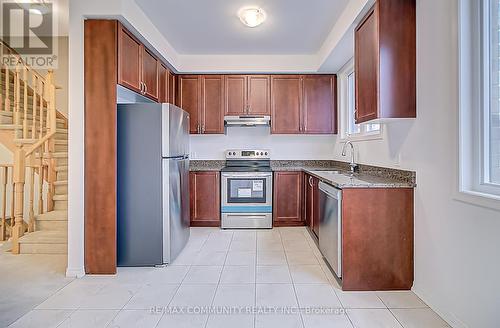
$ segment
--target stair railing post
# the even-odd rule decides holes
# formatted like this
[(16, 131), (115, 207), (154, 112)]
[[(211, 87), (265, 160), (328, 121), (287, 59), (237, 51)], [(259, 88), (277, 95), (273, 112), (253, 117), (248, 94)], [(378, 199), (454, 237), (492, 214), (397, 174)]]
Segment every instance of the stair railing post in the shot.
[[(0, 42), (0, 61), (1, 59), (0, 68), (5, 66), (3, 64), (4, 62), (4, 52), (5, 50), (3, 42)], [(2, 91), (0, 87), (0, 111), (4, 110), (3, 109), (4, 101), (3, 96), (3, 89)], [(1, 79), (1, 74), (0, 76), (0, 81)]]
[(11, 111), (10, 100), (10, 71), (7, 65), (8, 64), (4, 64), (5, 78), (5, 111)]
[(23, 69), (23, 85), (24, 89), (23, 92), (24, 97), (23, 102), (23, 115), (22, 120), (23, 130), (23, 134), (22, 138), (26, 139), (28, 136), (28, 116), (27, 118), (28, 112), (28, 70), (26, 66), (24, 66)]
[(35, 173), (35, 169), (32, 165), (30, 168), (30, 172), (29, 201), (29, 215), (28, 232), (34, 232), (35, 230), (34, 209), (34, 191)]
[[(16, 137), (18, 138), (22, 137), (22, 132), (20, 133), (16, 131), (19, 131), (20, 119), (20, 97), (21, 93), (20, 74), (20, 67), (21, 63), (19, 60), (17, 64), (16, 64), (15, 73), (15, 78), (14, 99), (15, 99), (14, 106), (13, 122), (15, 125)], [(22, 130), (22, 126), (21, 129)]]
[(45, 174), (44, 173), (44, 168), (42, 159), (40, 157), (40, 160), (38, 172), (39, 176), (38, 192), (38, 214), (42, 214), (44, 213), (43, 194), (43, 183)]
[(7, 235), (6, 222), (6, 208), (7, 204), (6, 200), (8, 172), (8, 166), (3, 166), (2, 169), (2, 210), (0, 237), (0, 241), (2, 241), (6, 240)]
[(32, 86), (33, 90), (32, 107), (32, 121), (31, 134), (31, 138), (34, 139), (35, 138), (36, 130), (36, 126), (37, 108), (37, 104), (38, 84), (39, 86), (38, 78), (36, 74), (32, 74)]
[(15, 152), (14, 157), (14, 164), (13, 175), (15, 191), (15, 210), (14, 225), (12, 229), (12, 254), (20, 254), (20, 246), (19, 239), (23, 236), (24, 232), (24, 221), (23, 217), (24, 205), (24, 194), (25, 176), (26, 172), (25, 167), (25, 150), (19, 145)]

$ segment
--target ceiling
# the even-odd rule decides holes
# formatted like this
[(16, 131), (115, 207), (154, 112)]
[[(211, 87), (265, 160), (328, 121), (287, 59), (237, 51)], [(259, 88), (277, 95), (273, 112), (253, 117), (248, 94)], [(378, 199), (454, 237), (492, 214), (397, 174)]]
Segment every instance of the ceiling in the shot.
[[(174, 49), (181, 55), (312, 55), (318, 53), (335, 24), (348, 4), (349, 0), (257, 0), (249, 1), (243, 0), (134, 0)], [(261, 26), (254, 28), (248, 28), (241, 23), (236, 14), (241, 7), (254, 5), (263, 8), (267, 14), (267, 19)]]

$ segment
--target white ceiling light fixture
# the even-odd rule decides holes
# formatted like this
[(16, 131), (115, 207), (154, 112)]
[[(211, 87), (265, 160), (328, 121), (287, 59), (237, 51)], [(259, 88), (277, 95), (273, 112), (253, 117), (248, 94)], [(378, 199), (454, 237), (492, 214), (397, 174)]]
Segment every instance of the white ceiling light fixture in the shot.
[(240, 9), (238, 13), (238, 16), (243, 24), (249, 27), (256, 27), (263, 23), (266, 19), (266, 15), (265, 11), (261, 8), (255, 7), (246, 7), (241, 9)]

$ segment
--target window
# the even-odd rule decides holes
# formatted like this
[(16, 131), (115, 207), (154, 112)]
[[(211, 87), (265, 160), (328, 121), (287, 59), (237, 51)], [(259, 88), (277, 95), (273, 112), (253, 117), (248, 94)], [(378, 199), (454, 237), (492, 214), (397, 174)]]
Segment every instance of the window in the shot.
[(491, 0), (486, 3), (490, 7), (485, 9), (485, 15), (488, 15), (486, 26), (486, 39), (485, 45), (487, 49), (484, 50), (488, 67), (485, 76), (487, 85), (485, 97), (487, 100), (483, 109), (484, 113), (483, 127), (484, 133), (484, 183), (494, 184), (500, 187), (500, 43), (499, 35), (500, 31), (500, 0)]
[(500, 0), (460, 0), (460, 7), (460, 129), (459, 133), (460, 143), (460, 162), (459, 183), (460, 191), (496, 199), (500, 199)]
[(377, 139), (381, 137), (381, 128), (380, 124), (355, 124), (355, 75), (354, 73), (353, 60), (346, 64), (339, 75), (340, 81), (340, 107), (341, 137), (342, 139), (357, 140), (362, 140)]

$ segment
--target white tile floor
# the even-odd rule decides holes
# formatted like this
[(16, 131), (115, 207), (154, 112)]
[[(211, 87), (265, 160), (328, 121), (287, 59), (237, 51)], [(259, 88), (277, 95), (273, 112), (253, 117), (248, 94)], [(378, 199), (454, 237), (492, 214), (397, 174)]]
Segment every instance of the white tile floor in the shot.
[[(304, 228), (281, 228), (257, 231), (223, 231), (213, 228), (192, 228), (191, 237), (187, 247), (173, 264), (164, 268), (120, 268), (116, 276), (89, 276), (73, 281), (14, 323), (12, 327), (182, 327), (295, 328), (349, 327), (365, 328), (412, 327), (449, 327), (444, 321), (411, 292), (342, 292), (324, 263), (316, 246)], [(242, 313), (198, 313), (202, 308), (215, 310), (240, 309)], [(261, 311), (275, 306), (277, 310), (287, 309), (293, 313), (269, 314)], [(325, 309), (328, 313), (317, 314), (318, 309)], [(254, 314), (244, 311), (248, 309), (260, 311)]]

